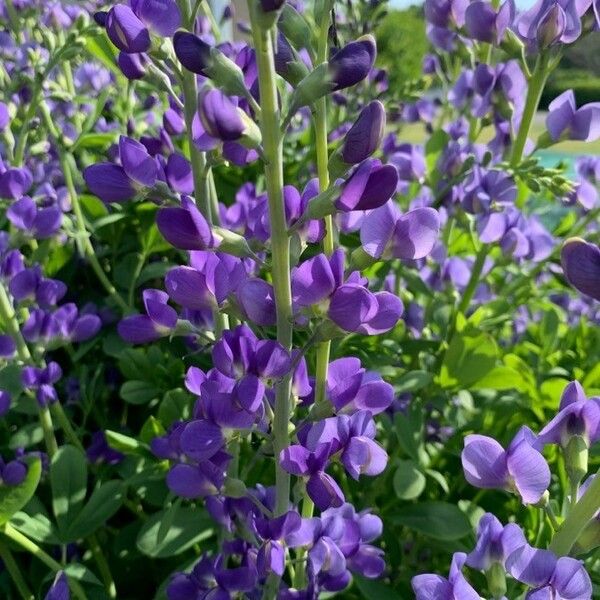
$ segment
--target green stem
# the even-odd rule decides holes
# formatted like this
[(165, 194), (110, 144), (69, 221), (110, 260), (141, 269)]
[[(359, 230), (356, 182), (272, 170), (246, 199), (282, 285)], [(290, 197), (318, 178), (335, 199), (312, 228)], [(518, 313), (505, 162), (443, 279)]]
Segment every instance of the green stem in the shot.
[[(303, 569), (301, 563), (305, 560), (307, 551), (305, 547), (300, 547), (296, 554), (296, 560), (299, 564), (299, 568), (295, 570), (293, 580), (293, 586), (297, 589), (304, 589), (307, 582), (306, 573), (306, 569)], [(301, 513), (303, 518), (311, 518), (314, 513), (314, 503), (305, 492), (302, 502), (302, 509)]]
[[(327, 99), (324, 97), (316, 102), (314, 119), (317, 169), (319, 184), (319, 191), (323, 192), (327, 190), (330, 184), (328, 166), (327, 103)], [(325, 400), (325, 393), (331, 347), (331, 341), (327, 340), (319, 344), (316, 355), (315, 405), (320, 406)], [(317, 64), (325, 62), (327, 58), (329, 23), (329, 11), (324, 14), (324, 22), (320, 24), (317, 54)], [(334, 254), (335, 238), (333, 215), (327, 215), (325, 219), (325, 237), (323, 243), (324, 252), (328, 255)]]
[[(6, 537), (31, 554), (56, 573), (62, 570), (62, 565), (55, 560), (36, 544), (24, 535), (14, 528), (8, 523), (6, 523), (2, 532)], [(68, 580), (72, 591), (81, 600), (87, 600), (87, 596), (79, 583), (69, 576)]]
[(558, 556), (563, 556), (568, 555), (577, 540), (587, 525), (594, 517), (600, 508), (600, 472), (598, 472), (583, 496), (573, 505), (568, 515), (556, 532), (548, 548)]
[(78, 448), (81, 452), (85, 454), (85, 449), (84, 447), (72, 426), (60, 402), (56, 402), (51, 405), (52, 411), (65, 435), (69, 442), (74, 446)]
[(85, 255), (98, 279), (106, 291), (116, 304), (120, 307), (123, 312), (128, 312), (130, 307), (121, 296), (106, 275), (97, 257), (85, 224), (85, 221), (79, 200), (79, 196), (74, 184), (72, 169), (60, 140), (53, 132), (54, 128), (49, 110), (45, 102), (41, 102), (40, 105), (42, 115), (51, 134), (52, 134), (59, 153), (59, 161), (62, 169), (66, 187), (71, 201), (78, 236), (77, 241), (81, 253)]
[[(271, 231), (272, 278), (276, 305), (277, 327), (277, 340), (287, 351), (291, 350), (293, 326), (290, 275), (290, 248), (283, 199), (283, 171), (282, 140), (280, 132), (280, 116), (271, 30), (266, 30), (257, 24), (253, 4), (250, 0), (249, 5), (259, 78), (261, 113), (261, 129), (266, 160), (264, 168), (267, 191)], [(275, 403), (272, 427), (276, 474), (276, 497), (275, 516), (282, 515), (288, 508), (290, 493), (290, 476), (279, 464), (279, 455), (289, 444), (288, 428), (291, 408), (291, 373), (279, 380), (275, 389)]]
[(99, 570), (106, 590), (111, 599), (117, 599), (117, 591), (110, 569), (109, 565), (103, 553), (95, 535), (93, 534), (86, 539)]
[(48, 406), (39, 407), (39, 419), (43, 431), (46, 449), (50, 459), (55, 455), (58, 450), (58, 446), (54, 432), (52, 417)]
[(514, 168), (520, 163), (533, 121), (548, 77), (550, 73), (549, 64), (549, 58), (546, 52), (541, 52), (537, 59), (531, 79), (529, 81), (526, 102), (518, 133), (514, 143), (510, 164)]
[(0, 542), (0, 556), (3, 562), (23, 600), (36, 600), (33, 594), (30, 590), (21, 572), (17, 563), (8, 547)]
[(457, 309), (457, 313), (459, 312), (464, 314), (471, 302), (478, 285), (485, 263), (489, 250), (489, 245), (484, 244), (481, 247), (477, 255), (473, 265), (470, 278)]

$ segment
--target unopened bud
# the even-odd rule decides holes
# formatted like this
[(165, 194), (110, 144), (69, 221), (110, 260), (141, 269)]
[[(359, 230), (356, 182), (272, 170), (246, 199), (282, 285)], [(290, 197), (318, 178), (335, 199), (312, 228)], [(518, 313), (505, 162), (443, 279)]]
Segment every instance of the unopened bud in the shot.
[(488, 584), (488, 588), (492, 598), (499, 599), (503, 598), (507, 590), (506, 583), (506, 577), (504, 569), (500, 563), (494, 562), (490, 568), (486, 573)]
[(235, 478), (227, 477), (224, 484), (223, 491), (224, 495), (233, 498), (242, 498), (246, 496), (247, 492), (246, 486), (243, 481)]

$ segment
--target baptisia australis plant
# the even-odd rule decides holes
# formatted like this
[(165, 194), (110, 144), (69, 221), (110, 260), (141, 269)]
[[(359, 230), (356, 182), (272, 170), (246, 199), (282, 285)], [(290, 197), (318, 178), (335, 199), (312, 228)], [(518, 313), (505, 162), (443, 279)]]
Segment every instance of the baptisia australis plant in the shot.
[[(597, 582), (594, 553), (600, 546), (600, 478), (593, 474), (600, 431), (597, 358), (600, 287), (600, 252), (597, 235), (599, 161), (589, 156), (575, 162), (577, 181), (570, 183), (562, 166), (546, 167), (535, 153), (564, 141), (593, 142), (600, 138), (600, 109), (569, 90), (550, 101), (545, 119), (536, 119), (544, 88), (567, 46), (593, 39), (598, 9), (591, 1), (541, 0), (525, 11), (507, 2), (426, 0), (423, 11), (429, 47), (421, 78), (398, 89), (377, 65), (386, 63), (384, 2), (249, 0), (246, 24), (236, 3), (216, 15), (207, 1), (141, 0), (72, 3), (7, 0), (0, 7), (0, 200), (4, 209), (0, 245), (0, 596), (26, 598), (286, 599), (408, 597), (412, 588), (416, 599), (591, 599)], [(423, 136), (424, 143), (407, 143), (406, 125)]]

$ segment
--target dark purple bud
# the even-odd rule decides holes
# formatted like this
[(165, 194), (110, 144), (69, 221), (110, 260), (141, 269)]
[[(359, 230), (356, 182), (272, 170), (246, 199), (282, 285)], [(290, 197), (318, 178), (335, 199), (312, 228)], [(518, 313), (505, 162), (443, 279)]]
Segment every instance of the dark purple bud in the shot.
[(10, 335), (5, 334), (0, 336), (0, 358), (10, 358), (14, 355), (16, 351), (16, 347), (15, 343), (13, 339)]
[(209, 89), (202, 90), (199, 96), (198, 111), (202, 124), (205, 130), (210, 136), (223, 141), (235, 141), (241, 138), (245, 129), (245, 125), (239, 114), (238, 107), (224, 94), (219, 89)]
[(373, 101), (364, 108), (355, 122), (344, 138), (341, 151), (343, 161), (348, 164), (357, 164), (372, 155), (378, 148), (383, 138), (386, 121), (385, 109), (380, 101)]
[(96, 11), (93, 15), (94, 20), (99, 26), (104, 27), (106, 26), (106, 23), (108, 15), (108, 11)]
[(329, 71), (332, 78), (333, 88), (333, 92), (350, 87), (358, 83), (367, 77), (374, 63), (376, 56), (376, 45), (375, 38), (370, 35), (365, 35), (357, 40), (348, 44), (341, 49), (329, 60)]
[(279, 10), (285, 3), (285, 0), (260, 0), (261, 7), (264, 12), (270, 12)]
[(184, 156), (178, 153), (174, 153), (169, 156), (165, 170), (166, 179), (171, 189), (178, 193), (187, 194), (191, 194), (194, 190), (193, 175), (190, 162)]
[(56, 576), (54, 581), (47, 594), (43, 600), (70, 600), (70, 594), (67, 577), (64, 571), (60, 571)]
[(180, 62), (187, 70), (200, 75), (207, 76), (205, 69), (209, 68), (211, 62), (211, 46), (195, 35), (190, 32), (179, 31), (174, 34), (173, 43), (176, 55)]
[(561, 252), (561, 260), (563, 271), (568, 282), (580, 292), (593, 298), (600, 301), (600, 248), (594, 244), (588, 243), (579, 238), (570, 238), (565, 243)]
[(139, 53), (149, 51), (151, 43), (149, 31), (142, 21), (138, 18), (129, 6), (122, 4), (116, 4), (108, 13), (106, 20), (106, 29), (109, 38), (117, 48), (128, 53)]
[(147, 63), (146, 55), (142, 53), (128, 53), (121, 51), (118, 56), (117, 63), (121, 71), (126, 78), (130, 80), (135, 80), (142, 79), (146, 72), (145, 67), (146, 61)]
[(214, 245), (214, 241), (210, 226), (194, 204), (190, 199), (183, 199), (181, 207), (169, 207), (160, 209), (157, 214), (156, 221), (158, 228), (167, 241), (177, 248), (184, 250), (204, 250), (210, 248)]

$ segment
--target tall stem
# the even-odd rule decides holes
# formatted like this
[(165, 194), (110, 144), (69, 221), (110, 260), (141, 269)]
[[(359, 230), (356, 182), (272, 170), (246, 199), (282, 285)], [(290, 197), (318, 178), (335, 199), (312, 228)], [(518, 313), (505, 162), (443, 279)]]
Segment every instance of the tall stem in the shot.
[(79, 200), (79, 196), (75, 187), (71, 166), (66, 156), (65, 150), (56, 132), (47, 104), (41, 100), (40, 105), (41, 113), (49, 131), (54, 139), (59, 155), (59, 161), (75, 218), (75, 224), (78, 236), (77, 243), (80, 250), (88, 260), (101, 285), (123, 312), (129, 312), (129, 306), (123, 299), (106, 275), (97, 257), (88, 232), (86, 226), (84, 217)]
[(586, 526), (600, 509), (600, 471), (599, 471), (584, 494), (572, 507), (567, 517), (556, 532), (548, 548), (558, 556), (563, 556), (568, 555), (576, 541), (577, 541)]
[[(272, 276), (277, 314), (277, 340), (287, 351), (291, 350), (293, 325), (292, 318), (292, 303), (290, 277), (290, 250), (283, 196), (283, 173), (282, 140), (280, 132), (280, 114), (276, 81), (272, 29), (264, 29), (256, 21), (253, 4), (250, 0), (249, 5), (258, 70), (261, 108), (261, 128), (265, 158), (264, 170), (266, 183), (271, 231)], [(275, 390), (275, 407), (272, 427), (276, 474), (276, 497), (275, 516), (282, 514), (288, 509), (290, 491), (290, 476), (279, 464), (278, 459), (281, 451), (289, 445), (288, 429), (291, 406), (291, 374), (288, 374), (277, 383)]]
[(551, 70), (549, 67), (549, 58), (546, 52), (542, 52), (538, 57), (530, 80), (529, 81), (526, 102), (518, 133), (514, 143), (510, 164), (514, 168), (520, 163), (534, 118), (537, 111), (544, 87)]
[[(323, 192), (329, 187), (328, 154), (327, 109), (327, 100), (325, 96), (316, 102), (314, 120), (317, 168), (319, 183), (319, 191)], [(325, 400), (325, 393), (331, 345), (331, 341), (324, 341), (318, 345), (316, 355), (315, 405), (320, 406)], [(320, 25), (317, 53), (317, 65), (327, 60), (329, 21), (329, 12), (326, 11), (323, 21)], [(331, 255), (334, 250), (335, 237), (333, 217), (329, 214), (325, 219), (325, 237), (323, 243), (323, 249), (327, 255)]]
[[(197, 94), (196, 75), (184, 68), (182, 75), (182, 88), (184, 99), (184, 114), (188, 147), (194, 185), (194, 197), (200, 211), (210, 224), (218, 224), (218, 212), (213, 209), (212, 197), (209, 179), (210, 169), (207, 165), (205, 153), (198, 150), (193, 141), (193, 122), (197, 108)], [(193, 29), (193, 16), (195, 12), (188, 0), (179, 0), (179, 5), (183, 15), (183, 20), (188, 23), (189, 28)], [(227, 317), (215, 309), (213, 315), (216, 337), (228, 326)]]

